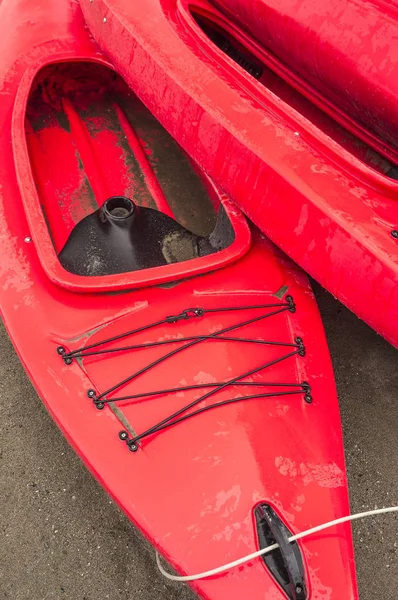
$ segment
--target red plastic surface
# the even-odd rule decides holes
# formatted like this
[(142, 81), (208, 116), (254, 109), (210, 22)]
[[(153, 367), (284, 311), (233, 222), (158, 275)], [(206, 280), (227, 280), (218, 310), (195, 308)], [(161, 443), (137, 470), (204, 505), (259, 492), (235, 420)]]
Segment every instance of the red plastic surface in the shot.
[[(220, 270), (177, 283), (121, 293), (75, 293), (54, 283), (46, 274), (35, 242), (29, 241), (31, 233), (17, 179), (18, 166), (11, 151), (13, 135), (12, 111), (22, 78), (35, 66), (36, 72), (51, 61), (105, 60), (88, 34), (77, 3), (64, 0), (42, 0), (39, 7), (25, 0), (3, 0), (0, 5), (1, 47), (0, 84), (3, 94), (0, 106), (0, 254), (0, 304), (3, 319), (24, 366), (52, 416), (93, 473), (131, 519), (180, 573), (191, 573), (213, 567), (256, 549), (256, 534), (252, 516), (253, 506), (262, 501), (270, 502), (294, 533), (349, 512), (339, 411), (331, 363), (320, 318), (306, 276), (255, 229), (252, 248), (243, 257)], [(244, 329), (247, 336), (291, 343), (297, 335), (304, 339), (306, 355), (292, 357), (253, 377), (259, 381), (309, 381), (314, 401), (308, 405), (302, 396), (255, 399), (218, 408), (146, 439), (137, 453), (132, 454), (117, 435), (127, 424), (138, 431), (154, 423), (193, 395), (167, 395), (149, 400), (129, 401), (98, 411), (87, 396), (88, 389), (104, 390), (130, 372), (132, 362), (139, 366), (159, 357), (159, 347), (133, 353), (91, 357), (66, 365), (56, 351), (61, 343), (70, 350), (178, 313), (189, 307), (217, 308), (279, 303), (290, 292), (297, 305), (296, 313), (284, 312)], [(279, 347), (245, 345), (208, 341), (185, 352), (128, 387), (135, 390), (225, 380), (279, 356)], [(311, 598), (356, 600), (357, 596), (350, 526), (346, 524), (301, 542)], [(260, 559), (227, 574), (197, 582), (193, 588), (207, 600), (285, 599)], [(226, 312), (171, 324), (136, 335), (136, 343), (218, 332), (220, 328), (251, 317), (254, 311), (242, 309), (238, 317)], [(73, 171), (70, 181), (72, 192), (80, 189)], [(52, 171), (47, 186), (56, 184), (59, 173)]]
[[(127, 0), (82, 0), (81, 4), (88, 24), (100, 45), (141, 99), (186, 150), (238, 204), (265, 233), (332, 293), (393, 344), (398, 346), (398, 241), (391, 234), (398, 226), (397, 182), (383, 175), (379, 158), (368, 160), (366, 148), (359, 153), (353, 150), (356, 145), (355, 138), (346, 144), (344, 131), (331, 132), (335, 125), (319, 114), (319, 108), (300, 99), (291, 102), (287, 90), (279, 97), (277, 88), (271, 89), (245, 72), (211, 42), (195, 21), (191, 12), (206, 13), (211, 20), (226, 20), (211, 5), (200, 0), (189, 3), (185, 0), (147, 0), (134, 6)], [(260, 46), (250, 39), (251, 50), (261, 54)]]
[(285, 65), (300, 76), (310, 95), (319, 92), (324, 103), (334, 105), (355, 119), (365, 135), (367, 131), (374, 136), (373, 140), (385, 154), (398, 162), (398, 48), (397, 7), (391, 3), (379, 2), (361, 2), (354, 0), (309, 1), (285, 0), (211, 0), (236, 22), (244, 27)]

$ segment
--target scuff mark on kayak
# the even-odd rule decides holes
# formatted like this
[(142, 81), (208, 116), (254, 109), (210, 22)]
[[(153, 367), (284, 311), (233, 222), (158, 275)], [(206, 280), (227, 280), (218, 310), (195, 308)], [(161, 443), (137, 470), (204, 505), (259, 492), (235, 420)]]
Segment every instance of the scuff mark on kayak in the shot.
[(213, 456), (212, 459), (213, 463), (212, 466), (215, 467), (221, 464), (222, 464), (223, 460), (224, 459), (220, 456)]
[(62, 388), (64, 392), (70, 395), (70, 392), (68, 388), (63, 381), (59, 378), (57, 374), (52, 368), (48, 367), (47, 371), (49, 375), (54, 381), (58, 387)]
[(108, 403), (108, 407), (109, 407), (116, 417), (126, 429), (130, 435), (132, 437), (136, 437), (137, 433), (132, 426), (125, 415), (124, 414), (114, 403)]
[(223, 328), (223, 325), (221, 324), (216, 324), (218, 325), (214, 325), (209, 328), (209, 334), (211, 334), (215, 333), (219, 331)]
[[(184, 387), (188, 385), (188, 381), (184, 378), (179, 381), (178, 386), (183, 387)], [(176, 393), (176, 397), (181, 398), (181, 397), (185, 397), (185, 393), (182, 391)]]
[(295, 461), (288, 458), (280, 457), (275, 457), (275, 465), (283, 476), (288, 476), (291, 478), (297, 478), (297, 469)]
[(187, 529), (189, 531), (191, 539), (195, 539), (196, 537), (202, 533), (202, 528), (197, 524), (192, 524), (188, 526)]
[[(0, 249), (3, 259), (0, 263), (0, 280), (3, 291), (6, 291), (10, 288), (16, 289), (17, 293), (32, 287), (33, 283), (30, 277), (30, 264), (22, 248), (18, 248), (19, 244), (17, 237), (6, 237), (6, 232), (2, 232), (0, 239)], [(13, 253), (6, 249), (6, 243), (13, 246)], [(4, 259), (5, 255), (8, 258)]]
[(232, 513), (237, 509), (241, 496), (241, 486), (235, 483), (230, 490), (223, 490), (217, 493), (214, 505), (208, 502), (205, 506), (201, 513), (201, 518), (207, 514), (211, 513), (220, 512), (223, 510), (220, 517), (226, 517)]
[(306, 465), (302, 463), (300, 466), (300, 470), (303, 477), (303, 482), (305, 486), (314, 481), (315, 481), (322, 487), (329, 488), (344, 487), (344, 472), (334, 463), (323, 465), (310, 464)]
[(303, 233), (306, 223), (307, 225), (308, 217), (308, 206), (307, 204), (303, 204), (301, 210), (298, 224), (294, 230), (295, 235), (299, 235)]
[(275, 458), (275, 465), (281, 475), (295, 480), (300, 475), (305, 486), (313, 482), (317, 483), (320, 487), (331, 488), (335, 488), (344, 486), (345, 480), (343, 472), (336, 463), (321, 464), (305, 463), (297, 463), (289, 458), (280, 456)]
[(216, 382), (216, 378), (212, 375), (210, 373), (206, 373), (202, 371), (201, 370), (198, 374), (193, 377), (194, 381), (199, 384), (203, 384), (212, 383)]
[(296, 499), (291, 503), (291, 507), (297, 512), (301, 512), (304, 504), (305, 502), (305, 498), (304, 494), (301, 494), (296, 497)]
[(231, 541), (232, 536), (234, 532), (240, 529), (242, 525), (242, 522), (236, 522), (229, 525), (228, 525), (221, 531), (213, 535), (212, 538), (213, 541), (217, 541), (224, 540), (228, 542)]
[(226, 508), (221, 516), (227, 516), (236, 510), (241, 496), (241, 487), (236, 483), (230, 490), (226, 491), (222, 491), (217, 494), (216, 499), (216, 503), (214, 509), (218, 513), (222, 508)]
[(78, 342), (85, 338), (91, 337), (100, 331), (107, 326), (107, 323), (103, 324), (95, 327), (80, 334), (74, 337), (69, 339), (68, 342)]
[(286, 415), (290, 408), (291, 407), (287, 404), (283, 404), (277, 403), (276, 407), (276, 411), (277, 415), (282, 417)]

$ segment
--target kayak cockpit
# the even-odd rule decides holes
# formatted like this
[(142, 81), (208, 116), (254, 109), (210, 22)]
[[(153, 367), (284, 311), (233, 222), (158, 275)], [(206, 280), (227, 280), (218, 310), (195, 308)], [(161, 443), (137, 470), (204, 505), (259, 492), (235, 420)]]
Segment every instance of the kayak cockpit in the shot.
[(25, 208), (42, 264), (51, 279), (72, 289), (105, 291), (167, 282), (218, 268), (239, 257), (250, 246), (250, 233), (243, 216), (197, 167), (133, 93), (119, 75), (104, 65), (87, 62), (64, 62), (45, 66), (33, 78), (26, 104), (24, 119), (25, 152), (18, 152), (16, 163)]

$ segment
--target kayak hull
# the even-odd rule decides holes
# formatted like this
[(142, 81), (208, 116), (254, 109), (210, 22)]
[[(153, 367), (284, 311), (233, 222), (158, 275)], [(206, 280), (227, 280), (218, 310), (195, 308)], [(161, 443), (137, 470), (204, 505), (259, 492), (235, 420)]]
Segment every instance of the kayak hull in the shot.
[[(69, 153), (71, 129), (51, 98), (40, 126), (31, 117), (35, 95), (32, 82), (49, 65), (95, 62), (105, 69), (111, 68), (87, 32), (78, 5), (61, 0), (46, 0), (37, 9), (22, 1), (0, 4), (4, 34), (1, 40), (11, 51), (0, 67), (0, 77), (5, 94), (0, 111), (2, 134), (0, 209), (0, 304), (2, 317), (20, 358), (37, 391), (59, 427), (95, 477), (175, 569), (184, 574), (207, 570), (259, 548), (253, 509), (260, 503), (268, 502), (291, 531), (295, 533), (349, 512), (340, 418), (332, 368), (322, 324), (305, 274), (253, 227), (252, 234), (239, 210), (222, 194), (217, 194), (234, 224), (235, 240), (244, 240), (224, 265), (207, 264), (200, 275), (190, 271), (190, 261), (184, 262), (185, 277), (153, 284), (141, 273), (141, 284), (115, 292), (113, 279), (107, 292), (89, 285), (89, 277), (83, 277), (79, 289), (73, 289), (60, 277), (50, 277), (47, 253), (37, 246), (45, 227), (55, 246), (63, 231), (61, 223), (80, 184), (70, 163), (66, 172), (40, 170), (37, 164), (63, 136), (65, 156)], [(357, 599), (350, 525), (346, 524), (300, 544), (308, 590), (312, 596)], [(286, 597), (260, 559), (226, 574), (191, 584), (200, 597), (215, 600), (249, 597), (281, 600)], [(125, 442), (144, 432), (205, 393), (229, 381), (227, 386), (197, 404), (201, 409), (216, 401), (222, 404), (138, 439), (136, 451)], [(43, 207), (70, 170), (69, 195), (59, 197), (58, 229), (53, 211), (43, 226), (41, 214), (36, 221), (29, 212), (35, 208), (33, 186), (39, 189)], [(89, 146), (98, 158), (97, 146), (109, 129), (99, 129), (88, 145), (86, 136), (75, 135), (73, 142), (81, 154)], [(181, 344), (182, 337), (196, 344), (147, 369), (172, 346)], [(111, 192), (124, 163), (119, 156), (113, 174), (103, 175)], [(87, 179), (94, 182), (88, 166), (92, 162), (82, 159)], [(141, 347), (114, 350), (123, 338), (123, 344)], [(112, 136), (106, 139), (110, 156), (114, 144)], [(26, 26), (29, 36), (14, 36)], [(24, 143), (28, 149), (29, 163), (21, 149)], [(21, 119), (21, 106), (26, 107), (26, 120)], [(146, 372), (128, 379), (136, 370)], [(27, 169), (32, 180), (22, 179)], [(121, 393), (135, 398), (120, 400)], [(54, 110), (58, 117), (58, 125), (53, 122)]]
[[(348, 136), (343, 130), (336, 134), (334, 125), (306, 105), (305, 115), (297, 110), (305, 104), (302, 99), (296, 107), (288, 105), (288, 93), (282, 100), (239, 67), (215, 46), (197, 24), (186, 2), (148, 0), (132, 11), (128, 1), (104, 0), (94, 3), (83, 0), (82, 6), (86, 21), (100, 45), (132, 88), (166, 128), (198, 163), (270, 238), (334, 295), (393, 344), (398, 345), (397, 281), (398, 263), (396, 231), (397, 214), (396, 209), (397, 183), (380, 170), (383, 162), (379, 156), (368, 161), (369, 153), (365, 147), (360, 155), (355, 154), (358, 143), (353, 139), (348, 152), (342, 141)], [(225, 25), (225, 18), (207, 3), (198, 1), (195, 5), (197, 13)], [(261, 52), (247, 35), (252, 53)]]

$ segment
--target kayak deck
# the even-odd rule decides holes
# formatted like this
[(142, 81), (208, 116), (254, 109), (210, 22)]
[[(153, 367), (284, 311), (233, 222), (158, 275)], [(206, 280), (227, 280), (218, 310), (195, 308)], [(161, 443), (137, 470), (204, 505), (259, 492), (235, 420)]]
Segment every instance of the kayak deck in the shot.
[[(289, 296), (281, 303), (277, 298), (271, 304), (269, 295), (256, 294), (257, 305), (243, 305), (244, 296), (230, 306), (217, 306), (209, 299), (204, 299), (201, 308), (186, 309), (177, 315), (169, 315), (164, 319), (132, 328), (132, 317), (122, 318), (91, 334), (84, 335), (84, 346), (81, 339), (66, 348), (62, 345), (58, 350), (67, 366), (77, 360), (93, 386), (87, 395), (101, 411), (107, 403), (123, 422), (134, 423), (127, 428), (133, 439), (128, 447), (138, 449), (138, 437), (146, 442), (161, 432), (164, 428), (142, 435), (157, 425), (152, 420), (165, 421), (164, 430), (212, 409), (224, 407), (231, 403), (263, 397), (292, 400), (290, 410), (294, 412), (295, 395), (298, 399), (297, 408), (301, 413), (300, 398), (312, 403), (310, 383), (303, 380), (298, 357), (306, 354), (303, 340), (285, 333), (287, 312), (295, 312), (294, 300)], [(230, 365), (241, 363), (242, 373), (234, 373)], [(253, 361), (252, 347), (261, 355), (261, 361)], [(178, 327), (181, 337), (175, 337), (175, 323), (185, 322)], [(262, 331), (265, 325), (266, 338), (259, 336), (259, 327)], [(247, 361), (241, 360), (244, 352), (251, 358)], [(199, 412), (187, 411), (199, 404)], [(213, 367), (215, 354), (217, 358), (217, 368)], [(217, 415), (213, 425), (219, 427)], [(194, 421), (192, 434), (198, 425)], [(132, 352), (134, 357), (134, 369), (132, 369)]]

